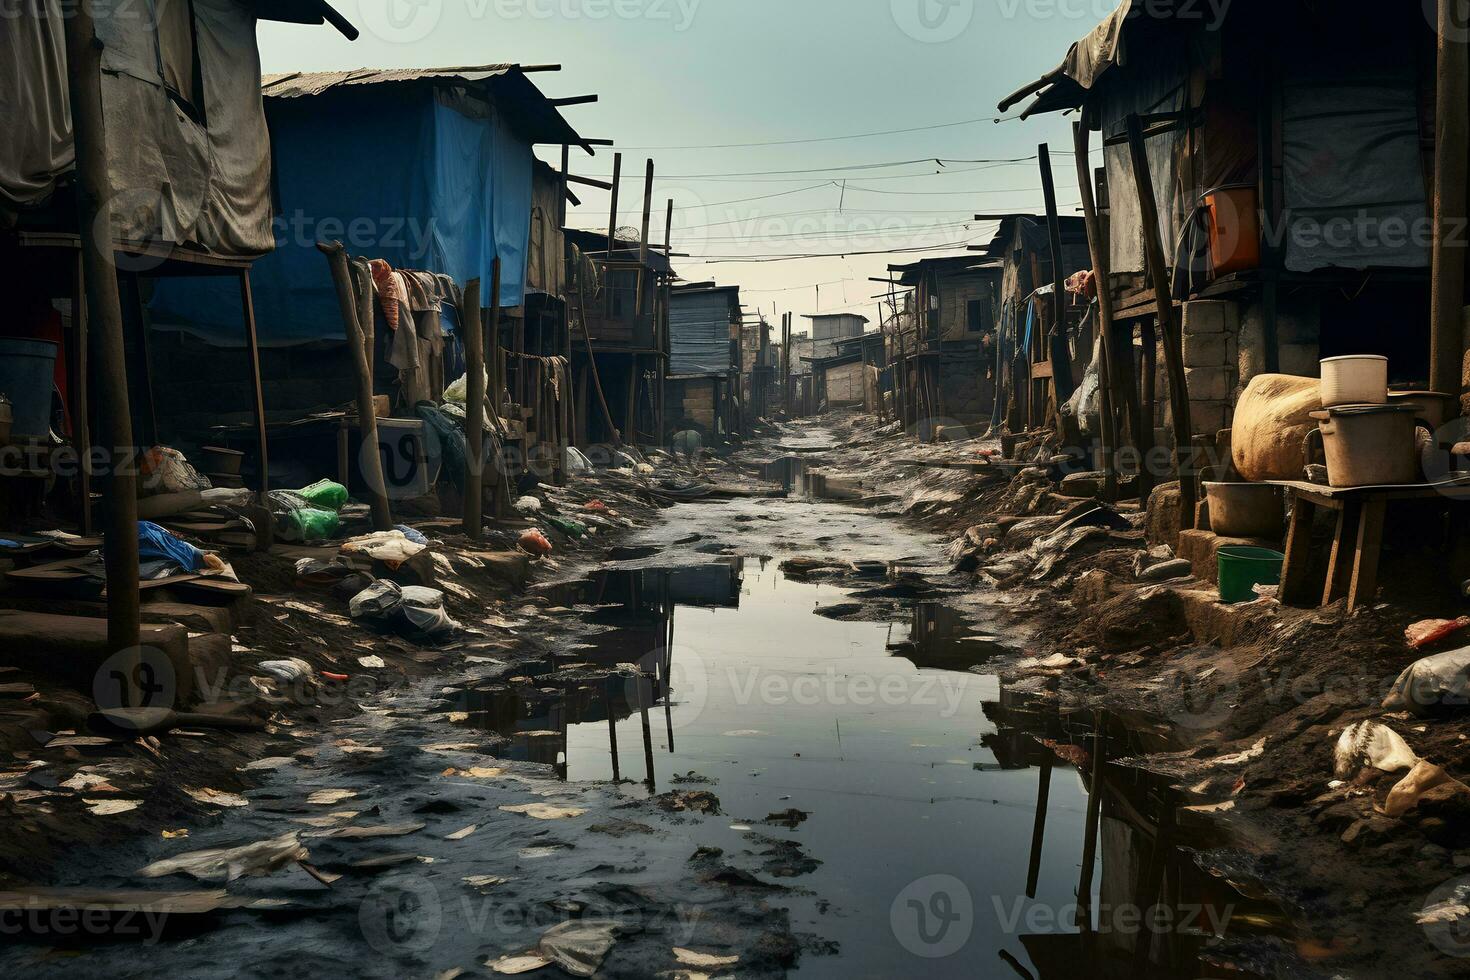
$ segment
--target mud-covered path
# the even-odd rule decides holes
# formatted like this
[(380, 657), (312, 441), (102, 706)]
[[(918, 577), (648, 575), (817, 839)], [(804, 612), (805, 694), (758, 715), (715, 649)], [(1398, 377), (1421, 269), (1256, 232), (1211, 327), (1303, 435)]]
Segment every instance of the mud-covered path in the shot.
[[(1050, 757), (1044, 845), (1031, 868), (1039, 784), (1033, 748), (1018, 752), (993, 720), (1000, 687), (983, 667), (996, 642), (954, 611), (961, 584), (949, 577), (940, 540), (876, 509), (809, 496), (803, 473), (821, 464), (824, 432), (810, 428), (742, 453), (754, 465), (798, 455), (805, 464), (759, 467), (765, 476), (793, 484), (787, 498), (744, 498), (677, 505), (587, 579), (541, 586), (506, 621), (535, 653), (496, 660), (470, 657), (450, 672), (371, 700), (360, 715), (320, 732), (280, 730), (272, 753), (253, 764), (264, 782), (204, 825), (70, 855), (54, 884), (95, 888), (225, 889), (229, 897), (210, 913), (139, 917), (137, 940), (99, 944), (32, 935), (0, 952), (0, 962), (26, 975), (298, 976), (314, 973), (441, 978), (536, 968), (547, 933), (577, 933), (602, 976), (855, 976), (1047, 974), (1044, 962), (1072, 942), (1087, 796), (1077, 770)], [(205, 850), (281, 840), (291, 834), (310, 856), (265, 867), (240, 857), (246, 875), (139, 875), (148, 864)], [(652, 680), (593, 673), (636, 662)]]

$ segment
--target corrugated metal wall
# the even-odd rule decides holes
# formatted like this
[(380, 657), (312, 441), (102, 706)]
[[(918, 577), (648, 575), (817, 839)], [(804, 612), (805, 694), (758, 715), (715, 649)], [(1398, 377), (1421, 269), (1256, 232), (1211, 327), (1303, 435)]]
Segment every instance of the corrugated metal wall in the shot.
[(671, 298), (669, 313), (669, 328), (671, 347), (670, 374), (681, 375), (724, 373), (732, 369), (730, 332), (731, 318), (729, 294), (723, 292), (682, 294), (675, 292)]

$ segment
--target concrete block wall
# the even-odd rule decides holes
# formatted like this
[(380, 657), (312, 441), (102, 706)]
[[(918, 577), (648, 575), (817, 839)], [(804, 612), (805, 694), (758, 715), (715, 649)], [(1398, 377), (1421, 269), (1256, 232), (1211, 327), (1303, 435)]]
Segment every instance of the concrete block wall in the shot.
[(1190, 395), (1193, 434), (1211, 435), (1230, 426), (1238, 387), (1239, 366), (1240, 324), (1237, 304), (1225, 301), (1198, 300), (1182, 303), (1182, 343), (1186, 378)]

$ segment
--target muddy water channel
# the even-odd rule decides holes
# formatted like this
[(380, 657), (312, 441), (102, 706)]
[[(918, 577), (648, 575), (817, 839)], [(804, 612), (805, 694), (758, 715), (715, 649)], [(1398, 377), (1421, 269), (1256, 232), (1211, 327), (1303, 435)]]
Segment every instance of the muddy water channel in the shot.
[(138, 869), (183, 853), (298, 837), (310, 858), (203, 884), (168, 875), (167, 887), (220, 888), (208, 914), (173, 916), (143, 943), (69, 943), (36, 934), (0, 950), (0, 962), (24, 975), (357, 976), (448, 978), (518, 972), (561, 975), (533, 957), (558, 930), (592, 946), (597, 976), (1030, 977), (1240, 977), (1254, 954), (1228, 955), (1242, 936), (1252, 951), (1284, 932), (1279, 917), (1216, 863), (1207, 874), (1193, 855), (1222, 842), (1198, 839), (1167, 783), (1107, 761), (1168, 747), (1168, 733), (1132, 719), (1050, 713), (997, 681), (1008, 643), (965, 584), (948, 577), (942, 542), (851, 498), (845, 481), (821, 478), (819, 444), (764, 474), (791, 487), (788, 497), (681, 504), (588, 576), (539, 587), (514, 617), (500, 617), (528, 656), (466, 655), (457, 670), (373, 699), (361, 715), (316, 731), (282, 732), (257, 788), (178, 838), (72, 854), (56, 885), (105, 889), (160, 887)]

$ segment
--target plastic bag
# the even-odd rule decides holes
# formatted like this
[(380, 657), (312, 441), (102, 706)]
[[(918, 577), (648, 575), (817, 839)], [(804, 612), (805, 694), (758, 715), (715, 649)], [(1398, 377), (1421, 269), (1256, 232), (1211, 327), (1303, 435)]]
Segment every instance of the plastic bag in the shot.
[(1405, 710), (1418, 715), (1426, 715), (1435, 710), (1470, 705), (1470, 646), (1420, 659), (1400, 674), (1383, 703), (1384, 709), (1392, 711)]
[(1387, 726), (1371, 721), (1364, 721), (1347, 727), (1341, 734), (1334, 750), (1335, 773), (1338, 778), (1346, 779), (1366, 766), (1387, 772), (1413, 768), (1420, 760), (1399, 735)]
[(444, 607), (444, 597), (441, 591), (424, 587), (402, 586), (387, 580), (378, 580), (349, 601), (349, 611), (352, 619), (364, 619), (377, 624), (398, 629), (409, 635), (436, 636), (456, 629), (459, 624), (448, 615)]
[(155, 446), (145, 452), (140, 460), (142, 476), (141, 489), (143, 495), (209, 490), (212, 486), (211, 482), (193, 467), (182, 453), (175, 449), (163, 446)]
[(206, 556), (202, 551), (157, 525), (146, 521), (138, 521), (140, 562), (163, 560), (177, 563), (185, 572), (196, 572), (206, 567)]
[(541, 531), (536, 529), (532, 529), (521, 533), (517, 543), (522, 549), (534, 555), (549, 555), (553, 550), (551, 543)]
[(586, 535), (587, 527), (582, 523), (564, 518), (552, 517), (545, 517), (546, 522), (553, 527), (572, 538), (579, 539)]
[(525, 514), (539, 513), (542, 507), (541, 500), (532, 496), (524, 496), (515, 501), (514, 508), (518, 513)]
[(1423, 620), (1412, 624), (1405, 629), (1405, 637), (1410, 647), (1416, 650), (1432, 644), (1470, 625), (1470, 617), (1460, 617), (1454, 620), (1438, 619)]
[(426, 550), (426, 546), (411, 540), (400, 530), (377, 532), (353, 538), (343, 543), (340, 548), (340, 553), (344, 555), (364, 555), (374, 560), (382, 561), (391, 569), (397, 569), (405, 562)]
[(278, 534), (286, 541), (310, 543), (330, 539), (340, 527), (340, 518), (336, 510), (325, 510), (314, 506), (298, 492), (279, 490), (271, 491), (268, 495)]
[(348, 502), (348, 490), (340, 484), (324, 479), (298, 491), (299, 495), (315, 508), (323, 510), (338, 511)]
[(567, 446), (564, 453), (564, 468), (570, 475), (586, 475), (593, 473), (593, 466), (589, 459), (575, 447)]

